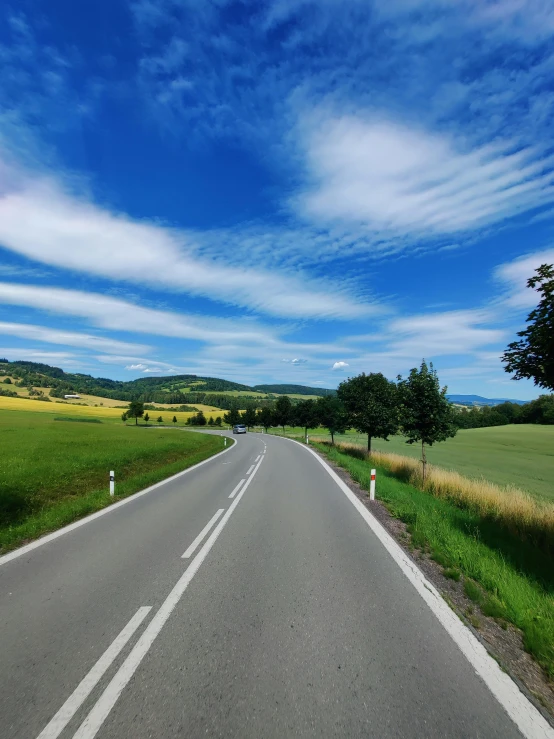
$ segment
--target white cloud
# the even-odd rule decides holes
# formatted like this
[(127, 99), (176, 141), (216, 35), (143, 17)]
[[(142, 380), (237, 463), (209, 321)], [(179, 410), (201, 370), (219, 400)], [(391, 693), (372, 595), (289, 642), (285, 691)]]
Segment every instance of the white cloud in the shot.
[(295, 358), (293, 359), (283, 359), (282, 362), (287, 363), (289, 363), (293, 365), (299, 365), (308, 362), (308, 360), (306, 359), (299, 358)]
[(344, 369), (349, 366), (349, 364), (343, 361), (338, 361), (333, 364), (332, 369), (333, 370), (340, 370)]
[(158, 286), (170, 290), (199, 295), (254, 310), (280, 316), (317, 318), (322, 317), (350, 318), (366, 315), (375, 310), (329, 282), (304, 279), (297, 275), (274, 271), (266, 271), (249, 266), (228, 266), (219, 259), (202, 259), (195, 255), (195, 245), (185, 233), (150, 222), (133, 220), (124, 214), (114, 213), (67, 193), (56, 180), (45, 177), (30, 177), (27, 173), (4, 164), (2, 185), (0, 189), (0, 244), (28, 258), (54, 266), (86, 273), (113, 280)]
[(148, 367), (145, 365), (141, 363), (137, 363), (139, 364), (133, 364), (125, 366), (125, 369), (130, 371), (137, 370), (144, 370)]
[(365, 227), (370, 232), (391, 236), (442, 236), (496, 223), (525, 211), (554, 201), (554, 157), (545, 155), (538, 149), (518, 149), (513, 142), (497, 143), (470, 150), (463, 141), (386, 121), (353, 116), (335, 116), (326, 111), (318, 117), (312, 115), (302, 128), (310, 187), (295, 203), (305, 216), (327, 222), (333, 221)]
[(133, 352), (146, 352), (150, 347), (143, 345), (130, 343), (108, 338), (82, 333), (53, 329), (41, 326), (17, 323), (0, 322), (0, 335), (11, 335), (32, 341), (59, 344), (110, 353)]
[(387, 353), (391, 356), (429, 359), (433, 357), (471, 353), (482, 347), (501, 342), (505, 339), (505, 331), (489, 326), (497, 322), (497, 317), (490, 311), (477, 309), (444, 312), (398, 318), (391, 322), (387, 328), (387, 332), (393, 339), (387, 347)]
[(525, 255), (499, 266), (495, 271), (495, 277), (507, 287), (503, 302), (514, 308), (533, 308), (538, 302), (538, 297), (536, 291), (527, 287), (527, 280), (532, 277), (536, 269), (543, 264), (554, 264), (554, 248)]

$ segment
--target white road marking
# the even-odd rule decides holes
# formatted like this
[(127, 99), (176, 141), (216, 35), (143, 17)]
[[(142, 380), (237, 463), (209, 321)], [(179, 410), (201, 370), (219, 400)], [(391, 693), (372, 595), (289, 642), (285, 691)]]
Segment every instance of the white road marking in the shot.
[(59, 736), (81, 706), (143, 621), (152, 607), (141, 607), (132, 618), (84, 678), (71, 695), (36, 739), (55, 739)]
[(182, 558), (190, 558), (190, 557), (211, 529), (215, 524), (224, 511), (224, 509), (219, 509), (216, 513), (200, 533), (195, 539), (182, 556)]
[(250, 475), (255, 466), (256, 465), (252, 465), (247, 472), (247, 475)]
[(258, 462), (261, 456), (262, 455), (258, 455), (258, 456), (255, 460), (256, 464)]
[(242, 479), (234, 489), (230, 495), (228, 496), (232, 499), (234, 497), (242, 485), (245, 481), (245, 479)]
[[(75, 734), (73, 739), (93, 739), (96, 735), (126, 686), (181, 598), (242, 498), (249, 485), (255, 477), (255, 472), (248, 480), (210, 536), (174, 587), (137, 642), (126, 659), (108, 685)], [(263, 460), (259, 461), (255, 471), (256, 473)]]
[(554, 730), (542, 715), (520, 690), (511, 678), (503, 672), (498, 664), (488, 653), (483, 645), (456, 615), (437, 590), (399, 545), (327, 463), (311, 449), (293, 439), (288, 439), (313, 455), (324, 468), (364, 519), (426, 603), (512, 720), (527, 739), (554, 739)]
[(216, 459), (221, 455), (227, 453), (235, 448), (235, 443), (222, 451), (186, 469), (124, 499), (56, 531), (0, 557), (0, 566), (64, 535), (102, 516), (110, 513), (122, 506), (131, 503), (144, 495), (149, 493), (157, 488), (199, 468), (199, 467)]

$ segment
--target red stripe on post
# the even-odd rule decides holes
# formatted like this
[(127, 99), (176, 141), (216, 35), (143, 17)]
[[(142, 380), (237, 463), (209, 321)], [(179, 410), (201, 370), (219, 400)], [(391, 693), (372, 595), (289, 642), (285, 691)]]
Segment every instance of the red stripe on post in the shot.
[(374, 481), (376, 478), (375, 474), (372, 474), (371, 476), (371, 480)]

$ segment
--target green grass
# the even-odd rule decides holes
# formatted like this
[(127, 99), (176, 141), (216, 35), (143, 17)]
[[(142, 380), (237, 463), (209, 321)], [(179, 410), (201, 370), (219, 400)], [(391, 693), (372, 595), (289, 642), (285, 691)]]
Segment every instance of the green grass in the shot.
[(178, 472), (210, 456), (223, 448), (222, 437), (187, 432), (110, 424), (76, 423), (76, 417), (64, 421), (49, 414), (12, 411), (5, 411), (0, 414), (0, 552), (10, 549), (28, 540), (60, 527), (110, 504), (113, 500), (109, 495), (109, 472), (114, 469), (116, 480), (116, 501)]
[[(510, 622), (522, 630), (526, 648), (544, 668), (550, 677), (554, 678), (554, 562), (527, 542), (523, 542), (500, 527), (494, 521), (481, 519), (475, 512), (458, 508), (448, 500), (436, 498), (397, 479), (385, 470), (377, 467), (377, 498), (385, 503), (390, 512), (407, 524), (414, 546), (430, 551), (432, 558), (439, 562), (445, 571), (461, 573), (464, 579), (464, 588), (469, 597), (480, 604), (484, 613), (500, 620)], [(316, 444), (317, 448), (349, 472), (353, 479), (368, 490), (370, 480), (370, 464), (324, 445)]]
[[(483, 478), (500, 486), (513, 485), (539, 498), (554, 501), (554, 426), (524, 425), (509, 425), (507, 426), (462, 430), (453, 438), (426, 449), (429, 463), (448, 469), (452, 469), (469, 478)], [(406, 444), (403, 436), (395, 436), (388, 442), (378, 439), (373, 440), (372, 449), (420, 458), (420, 446)], [(367, 437), (349, 432), (347, 435), (336, 436), (336, 442), (358, 443), (366, 449)], [(310, 431), (312, 436), (328, 435), (315, 431)]]

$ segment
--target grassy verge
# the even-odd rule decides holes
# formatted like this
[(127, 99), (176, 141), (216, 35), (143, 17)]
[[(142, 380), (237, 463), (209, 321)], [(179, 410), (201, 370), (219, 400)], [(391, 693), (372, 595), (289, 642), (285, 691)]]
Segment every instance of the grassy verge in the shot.
[(378, 473), (377, 496), (393, 515), (406, 523), (411, 534), (413, 545), (429, 553), (444, 569), (447, 576), (457, 579), (463, 576), (465, 593), (480, 606), (484, 614), (496, 618), (502, 623), (509, 622), (522, 630), (525, 647), (543, 667), (550, 678), (554, 678), (554, 571), (552, 560), (527, 541), (523, 541), (490, 518), (483, 517), (477, 511), (458, 507), (453, 501), (436, 497), (396, 478), (390, 470), (365, 460), (355, 458), (338, 449), (322, 444), (313, 444), (332, 461), (347, 470), (353, 479), (365, 489), (369, 489), (370, 467), (376, 466)]
[[(0, 552), (6, 551), (63, 526), (189, 467), (223, 449), (223, 441), (220, 436), (178, 432), (168, 429), (153, 430), (115, 425), (65, 422), (43, 414), (7, 413), (0, 415), (0, 451), (2, 463), (0, 469)], [(109, 472), (112, 468), (116, 474), (116, 496), (110, 499), (108, 488)]]

